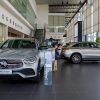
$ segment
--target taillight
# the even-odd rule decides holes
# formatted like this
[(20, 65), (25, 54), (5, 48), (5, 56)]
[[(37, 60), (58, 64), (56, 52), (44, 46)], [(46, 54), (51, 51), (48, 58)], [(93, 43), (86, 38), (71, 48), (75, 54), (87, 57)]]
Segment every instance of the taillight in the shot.
[(69, 50), (69, 48), (64, 48), (63, 51)]

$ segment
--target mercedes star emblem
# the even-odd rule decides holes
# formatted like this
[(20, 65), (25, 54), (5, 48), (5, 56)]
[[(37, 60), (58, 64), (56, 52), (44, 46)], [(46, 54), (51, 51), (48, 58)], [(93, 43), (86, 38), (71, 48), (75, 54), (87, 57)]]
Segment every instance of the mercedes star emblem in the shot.
[(0, 67), (4, 69), (5, 68), (6, 68), (8, 64), (7, 63), (6, 61), (2, 61), (1, 63), (0, 61)]

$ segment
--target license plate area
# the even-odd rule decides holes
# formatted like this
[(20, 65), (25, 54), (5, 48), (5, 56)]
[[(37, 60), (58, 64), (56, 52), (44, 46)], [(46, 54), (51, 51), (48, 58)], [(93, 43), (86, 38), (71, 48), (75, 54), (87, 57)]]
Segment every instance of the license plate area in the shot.
[(3, 69), (1, 70), (0, 71), (0, 75), (11, 75), (12, 74), (12, 70), (10, 69)]

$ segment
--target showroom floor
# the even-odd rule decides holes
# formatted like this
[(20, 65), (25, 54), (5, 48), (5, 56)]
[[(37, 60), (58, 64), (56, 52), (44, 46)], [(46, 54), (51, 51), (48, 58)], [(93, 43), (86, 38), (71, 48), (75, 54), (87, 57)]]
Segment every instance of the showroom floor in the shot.
[(51, 86), (44, 86), (43, 81), (43, 79), (40, 84), (32, 83), (33, 82), (23, 80), (23, 81), (18, 80), (18, 81), (0, 80), (0, 100), (100, 100), (100, 63), (96, 62), (86, 62), (78, 65), (72, 64), (68, 64), (68, 63), (64, 61), (60, 61), (58, 71), (53, 73), (53, 85)]

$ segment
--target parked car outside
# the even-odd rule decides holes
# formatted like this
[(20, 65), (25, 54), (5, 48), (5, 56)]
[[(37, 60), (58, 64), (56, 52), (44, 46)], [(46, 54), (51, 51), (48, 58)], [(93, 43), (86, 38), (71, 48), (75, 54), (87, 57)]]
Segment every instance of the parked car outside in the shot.
[(38, 43), (33, 39), (10, 39), (6, 41), (2, 44), (2, 45), (0, 49), (0, 77), (11, 77), (12, 79), (13, 75), (15, 77), (19, 77), (25, 79), (30, 79), (34, 80), (35, 78), (35, 81), (39, 81), (40, 79), (40, 75), (42, 67), (43, 69), (44, 63), (46, 61), (42, 61), (44, 60), (44, 56), (40, 56), (42, 52), (38, 50)]
[(77, 42), (75, 43), (71, 43), (68, 47), (64, 48), (64, 50), (62, 52), (63, 56), (69, 60), (74, 63), (82, 63), (80, 62), (84, 60), (87, 61), (100, 61), (100, 44), (93, 42)]

